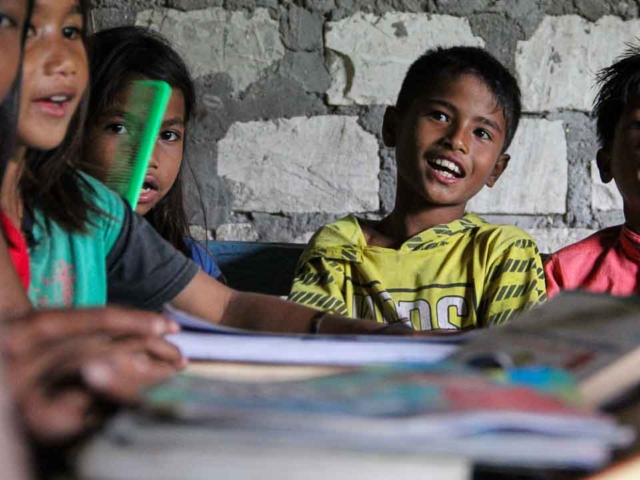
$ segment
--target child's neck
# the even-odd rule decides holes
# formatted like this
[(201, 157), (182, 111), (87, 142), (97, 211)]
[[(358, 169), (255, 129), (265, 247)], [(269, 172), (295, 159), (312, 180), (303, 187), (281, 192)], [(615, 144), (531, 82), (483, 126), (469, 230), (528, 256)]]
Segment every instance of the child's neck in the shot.
[(365, 228), (365, 235), (368, 245), (389, 248), (398, 248), (409, 239), (418, 234), (436, 225), (449, 223), (460, 218), (464, 215), (464, 209), (457, 206), (450, 208), (439, 206), (431, 208), (416, 210), (406, 210), (397, 205), (393, 211), (386, 217), (378, 223)]
[(0, 203), (3, 211), (10, 219), (16, 228), (20, 229), (23, 215), (23, 204), (19, 187), (19, 182), (23, 172), (24, 160), (26, 149), (25, 147), (18, 147), (14, 152), (13, 157), (8, 161), (2, 182), (0, 197)]

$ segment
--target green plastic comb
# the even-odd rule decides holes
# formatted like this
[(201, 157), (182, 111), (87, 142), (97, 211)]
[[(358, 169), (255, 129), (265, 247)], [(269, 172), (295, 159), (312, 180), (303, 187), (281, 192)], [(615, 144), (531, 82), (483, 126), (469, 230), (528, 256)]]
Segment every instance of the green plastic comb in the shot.
[(124, 112), (123, 124), (126, 130), (119, 140), (114, 158), (105, 180), (106, 185), (124, 197), (128, 202), (132, 209), (136, 208), (141, 189), (162, 123), (163, 118), (171, 95), (171, 87), (165, 81), (149, 80), (138, 80), (132, 82)]

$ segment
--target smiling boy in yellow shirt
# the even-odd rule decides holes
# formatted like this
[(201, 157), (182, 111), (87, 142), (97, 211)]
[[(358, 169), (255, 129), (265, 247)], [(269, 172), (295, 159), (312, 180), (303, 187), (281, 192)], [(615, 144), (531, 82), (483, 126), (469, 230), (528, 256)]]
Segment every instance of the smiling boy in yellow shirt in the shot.
[(510, 158), (506, 151), (516, 131), (521, 111), (520, 92), (516, 80), (499, 62), (483, 49), (472, 46), (430, 50), (411, 66), (405, 78), (396, 104), (384, 113), (383, 138), (386, 145), (395, 149), (398, 172), (395, 208), (387, 217), (375, 223), (350, 215), (320, 229), (311, 240), (300, 260), (289, 299), (320, 310), (390, 323), (401, 322), (416, 330), (457, 330), (501, 324), (546, 298), (543, 268), (537, 247), (527, 233), (516, 227), (490, 224), (473, 214), (465, 214), (466, 203), (485, 185), (492, 187), (506, 168)]

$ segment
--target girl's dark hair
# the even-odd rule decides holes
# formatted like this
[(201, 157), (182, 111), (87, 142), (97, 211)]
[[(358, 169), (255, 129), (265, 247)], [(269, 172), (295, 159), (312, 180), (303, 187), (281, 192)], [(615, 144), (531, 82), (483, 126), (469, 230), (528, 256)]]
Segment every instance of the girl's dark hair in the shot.
[[(145, 28), (132, 26), (125, 26), (102, 31), (92, 36), (89, 42), (89, 50), (92, 94), (89, 104), (90, 117), (85, 133), (85, 156), (89, 164), (91, 147), (89, 139), (93, 128), (113, 105), (120, 92), (127, 88), (130, 82), (141, 77), (156, 80), (163, 80), (183, 94), (185, 111), (185, 125), (189, 120), (195, 108), (195, 87), (187, 66), (180, 56), (162, 36)], [(185, 165), (189, 162), (184, 158), (174, 184), (164, 197), (144, 217), (161, 236), (186, 255), (190, 257), (190, 250), (185, 241), (185, 237), (191, 237), (184, 208), (182, 179)], [(100, 174), (105, 172), (96, 172), (94, 164), (92, 172)]]
[[(21, 74), (22, 68), (20, 66), (14, 82), (10, 90), (0, 105), (0, 184), (4, 175), (7, 163), (14, 153), (16, 133), (19, 115), (20, 102)], [(33, 7), (33, 0), (28, 0), (22, 35), (22, 42), (21, 47), (23, 47), (28, 29), (30, 17)], [(22, 62), (22, 51), (20, 57), (20, 65)]]
[(497, 103), (503, 110), (506, 121), (505, 139), (502, 151), (506, 151), (515, 135), (521, 114), (521, 94), (517, 81), (507, 68), (488, 52), (482, 48), (457, 46), (448, 48), (435, 48), (428, 51), (414, 62), (410, 67), (403, 81), (396, 105), (398, 112), (403, 113), (430, 88), (439, 83), (466, 74), (474, 75), (485, 83), (493, 94)]
[(631, 101), (636, 100), (640, 97), (640, 45), (627, 44), (627, 50), (616, 59), (615, 63), (599, 71), (597, 75), (597, 84), (599, 90), (596, 96), (592, 115), (596, 120), (598, 140), (601, 148), (609, 148), (613, 142), (616, 128), (625, 109)]
[[(63, 142), (57, 147), (48, 151), (31, 149), (27, 151), (24, 169), (19, 185), (25, 208), (32, 213), (35, 209), (41, 210), (48, 222), (53, 220), (66, 230), (73, 231), (86, 231), (89, 218), (89, 212), (102, 213), (86, 193), (93, 193), (91, 186), (80, 174), (78, 169), (81, 168), (81, 152), (83, 128), (89, 96), (87, 89), (71, 121)], [(78, 0), (83, 20), (82, 40), (86, 46), (87, 31), (89, 27), (88, 18), (90, 6), (88, 0)]]

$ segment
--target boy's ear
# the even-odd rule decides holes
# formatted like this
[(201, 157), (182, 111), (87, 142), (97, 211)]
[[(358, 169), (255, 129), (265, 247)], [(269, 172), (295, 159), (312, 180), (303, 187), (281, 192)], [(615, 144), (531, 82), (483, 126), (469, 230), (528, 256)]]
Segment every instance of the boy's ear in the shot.
[(386, 108), (383, 120), (382, 133), (384, 143), (387, 147), (394, 148), (397, 144), (397, 137), (396, 133), (398, 122), (398, 114), (396, 109), (393, 105)]
[(607, 152), (604, 148), (598, 149), (597, 156), (596, 155), (598, 170), (599, 168), (600, 177), (603, 183), (609, 183), (613, 179), (613, 175), (611, 169), (611, 157), (608, 151)]
[(502, 174), (506, 169), (510, 160), (510, 155), (506, 154), (501, 154), (496, 162), (490, 175), (486, 182), (486, 184), (489, 188), (493, 187)]

